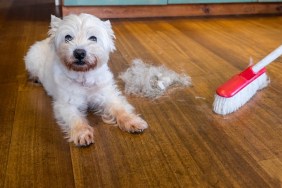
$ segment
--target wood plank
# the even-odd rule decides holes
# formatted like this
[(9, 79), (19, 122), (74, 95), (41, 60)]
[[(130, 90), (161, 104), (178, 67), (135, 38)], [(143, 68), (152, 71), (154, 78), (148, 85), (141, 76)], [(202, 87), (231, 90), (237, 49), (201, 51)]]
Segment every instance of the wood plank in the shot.
[(6, 175), (6, 171), (9, 155), (10, 142), (13, 126), (14, 114), (16, 107), (17, 89), (18, 89), (16, 84), (7, 84), (5, 85), (1, 84), (0, 87), (0, 98), (5, 100), (0, 100), (0, 120), (1, 124), (0, 129), (1, 136), (0, 137), (0, 168), (0, 187), (4, 187), (4, 183)]
[(17, 105), (11, 138), (11, 143), (8, 156), (9, 156), (7, 167), (5, 182), (5, 187), (16, 187), (20, 185), (23, 187), (58, 187), (73, 187), (74, 183), (68, 143), (63, 139), (63, 135), (52, 116), (53, 116), (51, 104), (51, 100), (46, 100), (48, 98), (42, 88), (37, 86), (32, 86), (26, 91), (21, 91), (18, 96)]
[[(135, 43), (136, 44), (139, 42), (143, 47), (141, 48), (143, 53), (147, 52), (146, 59), (151, 59), (151, 62), (155, 60), (178, 72), (184, 71), (188, 73), (192, 76), (196, 76), (211, 73), (211, 70), (220, 69), (220, 65), (223, 63), (231, 69), (233, 68), (230, 64), (220, 57), (209, 51), (202, 45), (197, 42), (195, 42), (193, 38), (187, 37), (183, 31), (184, 30), (178, 29), (165, 21), (161, 23), (149, 23), (145, 24), (141, 23), (136, 24), (126, 23), (124, 25), (135, 38), (138, 42)], [(184, 63), (189, 63), (192, 65), (188, 68)], [(193, 53), (197, 50), (201, 55)], [(178, 52), (178, 57), (173, 55)], [(211, 64), (207, 64), (207, 62), (214, 62)], [(202, 58), (206, 59), (203, 63)], [(153, 51), (156, 53), (151, 53)]]
[[(282, 27), (274, 23), (270, 24), (267, 18), (261, 21), (261, 25), (256, 26), (258, 27), (256, 31), (249, 29), (253, 23), (246, 20), (239, 20), (231, 18), (232, 24), (230, 22), (226, 23), (224, 19), (216, 19), (216, 21), (211, 20), (200, 23), (196, 21), (186, 22), (183, 25), (179, 22), (174, 22), (173, 26), (179, 30), (180, 30), (187, 36), (191, 37), (195, 41), (211, 51), (218, 56), (233, 66), (241, 70), (242, 70), (248, 66), (250, 57), (252, 57), (255, 63), (257, 62), (281, 44), (275, 39), (280, 37), (278, 36), (273, 36), (273, 38), (269, 38), (267, 34), (270, 28), (277, 28), (277, 33)], [(223, 61), (219, 61), (220, 65), (218, 68), (221, 66), (226, 66)], [(214, 29), (220, 26), (226, 29), (222, 30)], [(255, 38), (252, 37), (256, 33), (261, 37)], [(225, 45), (227, 40), (230, 45)], [(268, 49), (263, 48), (259, 48), (256, 46), (262, 47), (266, 47)], [(233, 25), (240, 25), (240, 28)], [(231, 74), (235, 74), (237, 72), (231, 72)], [(216, 72), (220, 72), (219, 70)]]
[(86, 6), (62, 6), (62, 10), (63, 16), (70, 14), (87, 13), (95, 15), (101, 18), (125, 18), (148, 17), (168, 17), (191, 16), (212, 16), (235, 15), (242, 15), (265, 14), (281, 14), (282, 10), (281, 3), (229, 3), (225, 4), (179, 4), (173, 5), (173, 4), (161, 6), (154, 5), (150, 6)]

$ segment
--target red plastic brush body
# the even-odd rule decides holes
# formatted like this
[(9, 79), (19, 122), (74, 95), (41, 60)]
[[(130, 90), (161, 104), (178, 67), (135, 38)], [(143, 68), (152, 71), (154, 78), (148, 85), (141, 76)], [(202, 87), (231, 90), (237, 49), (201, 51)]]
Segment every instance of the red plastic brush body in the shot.
[(263, 68), (257, 73), (256, 73), (252, 70), (252, 66), (249, 67), (239, 74), (234, 76), (229, 80), (219, 87), (218, 87), (216, 91), (217, 95), (227, 98), (229, 98), (235, 95), (250, 83), (260, 76), (261, 75), (267, 71), (265, 70), (267, 69)]

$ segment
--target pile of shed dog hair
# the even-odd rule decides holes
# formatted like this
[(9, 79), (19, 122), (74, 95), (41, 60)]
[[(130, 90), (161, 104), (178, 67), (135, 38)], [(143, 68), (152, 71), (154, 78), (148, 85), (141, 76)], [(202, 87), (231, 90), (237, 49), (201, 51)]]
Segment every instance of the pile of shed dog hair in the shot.
[(139, 96), (147, 97), (153, 99), (155, 99), (165, 94), (165, 93), (169, 88), (178, 87), (186, 87), (191, 85), (191, 78), (184, 74), (178, 74), (174, 71), (170, 70), (163, 66), (158, 67), (146, 64), (140, 59), (134, 59), (131, 66), (124, 72), (119, 75), (119, 78), (125, 82), (125, 94), (131, 94)]

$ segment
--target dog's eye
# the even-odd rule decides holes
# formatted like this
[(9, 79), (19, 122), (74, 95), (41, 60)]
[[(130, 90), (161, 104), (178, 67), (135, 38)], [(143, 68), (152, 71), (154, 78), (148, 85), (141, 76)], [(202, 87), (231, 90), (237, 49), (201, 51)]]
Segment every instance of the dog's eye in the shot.
[(67, 43), (73, 39), (73, 37), (69, 35), (66, 35), (65, 38), (65, 42)]
[(97, 42), (97, 37), (93, 36), (92, 36), (88, 38), (90, 39), (89, 40), (96, 42)]

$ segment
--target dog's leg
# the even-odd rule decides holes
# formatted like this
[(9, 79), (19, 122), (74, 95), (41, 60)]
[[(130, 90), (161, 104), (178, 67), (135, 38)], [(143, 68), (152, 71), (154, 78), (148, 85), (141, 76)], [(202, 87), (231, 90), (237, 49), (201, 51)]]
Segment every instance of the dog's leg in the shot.
[(148, 124), (139, 116), (133, 113), (129, 113), (127, 112), (123, 109), (113, 109), (115, 110), (117, 123), (120, 129), (126, 131), (130, 132), (131, 133), (140, 133), (144, 131), (148, 126)]
[(89, 125), (86, 119), (84, 114), (75, 106), (68, 104), (64, 103), (64, 104), (56, 102), (54, 102), (54, 108), (55, 116), (62, 128), (64, 132), (66, 132), (68, 140), (78, 146), (86, 146), (91, 144), (94, 143), (94, 132), (93, 128)]
[(123, 96), (120, 96), (116, 97), (111, 97), (111, 98), (107, 100), (107, 104), (105, 106), (105, 111), (113, 117), (115, 118), (118, 125), (121, 130), (126, 131), (132, 133), (140, 133), (144, 131), (148, 126), (147, 122), (143, 120), (140, 116), (136, 115), (133, 111), (134, 109), (127, 101)]

